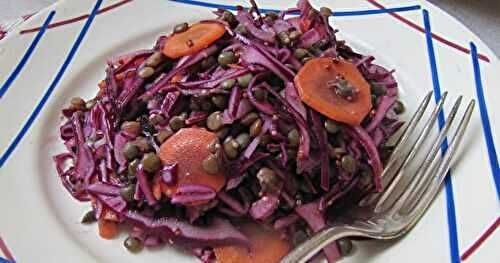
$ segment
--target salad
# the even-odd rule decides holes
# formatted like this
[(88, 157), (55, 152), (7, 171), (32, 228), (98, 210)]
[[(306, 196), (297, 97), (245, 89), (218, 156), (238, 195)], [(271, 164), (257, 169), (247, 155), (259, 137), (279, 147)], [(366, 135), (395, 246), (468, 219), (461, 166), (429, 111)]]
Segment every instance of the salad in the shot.
[[(277, 262), (295, 246), (331, 223), (342, 210), (368, 192), (381, 190), (380, 175), (393, 147), (387, 141), (402, 125), (397, 115), (404, 111), (403, 104), (397, 100), (397, 84), (391, 71), (374, 63), (374, 57), (357, 53), (336, 36), (336, 31), (327, 23), (332, 11), (328, 8), (314, 9), (307, 0), (300, 0), (296, 6), (279, 13), (262, 13), (253, 0), (249, 9), (239, 8), (235, 13), (225, 10), (214, 11), (216, 18), (189, 25), (185, 22), (175, 26), (173, 33), (158, 38), (153, 48), (133, 52), (108, 59), (104, 79), (98, 85), (97, 95), (91, 99), (73, 98), (69, 106), (61, 111), (65, 118), (59, 129), (66, 151), (53, 157), (62, 186), (77, 200), (90, 203), (92, 209), (82, 218), (82, 223), (97, 222), (100, 236), (105, 239), (116, 238), (120, 225), (129, 232), (123, 246), (135, 254), (145, 247), (172, 245), (190, 252), (204, 262)], [(329, 262), (334, 262), (350, 252), (350, 240), (342, 240), (325, 248), (322, 252)]]

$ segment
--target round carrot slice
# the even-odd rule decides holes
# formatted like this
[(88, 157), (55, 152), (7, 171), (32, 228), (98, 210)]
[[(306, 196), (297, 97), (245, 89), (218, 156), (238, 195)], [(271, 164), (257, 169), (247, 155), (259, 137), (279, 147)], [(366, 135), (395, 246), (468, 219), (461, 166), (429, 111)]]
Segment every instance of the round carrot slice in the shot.
[(98, 223), (99, 235), (104, 239), (111, 239), (115, 238), (118, 234), (118, 223), (116, 222), (104, 219), (99, 219)]
[(167, 39), (163, 51), (166, 56), (175, 59), (187, 55), (192, 54), (207, 47), (224, 35), (225, 29), (223, 25), (216, 23), (203, 22), (192, 25), (185, 32), (174, 34)]
[[(331, 58), (316, 58), (307, 62), (299, 71), (294, 80), (297, 89), (302, 101), (317, 111), (328, 117), (337, 121), (355, 125), (359, 125), (372, 108), (370, 86), (354, 64), (343, 60), (335, 61)], [(355, 90), (355, 94), (352, 100), (347, 99), (338, 95), (333, 85), (339, 80), (339, 77), (347, 81)]]
[(160, 159), (164, 165), (168, 165), (177, 164), (177, 168), (176, 177), (177, 175), (176, 185), (170, 186), (163, 184), (161, 186), (163, 192), (168, 196), (172, 195), (177, 192), (177, 187), (183, 184), (199, 184), (209, 186), (217, 192), (225, 185), (225, 175), (222, 166), (216, 174), (209, 174), (203, 169), (202, 162), (209, 156), (213, 154), (209, 149), (211, 144), (218, 141), (216, 134), (201, 128), (184, 128), (177, 132), (163, 143), (160, 148)]
[(289, 252), (291, 248), (288, 242), (282, 239), (281, 238), (279, 233), (273, 230), (264, 229), (264, 228), (258, 225), (249, 223), (242, 226), (240, 230), (250, 240), (251, 246), (249, 251), (246, 247), (236, 246), (227, 246), (215, 247), (214, 250), (218, 263), (252, 263), (256, 262), (263, 263), (277, 263), (281, 259)]

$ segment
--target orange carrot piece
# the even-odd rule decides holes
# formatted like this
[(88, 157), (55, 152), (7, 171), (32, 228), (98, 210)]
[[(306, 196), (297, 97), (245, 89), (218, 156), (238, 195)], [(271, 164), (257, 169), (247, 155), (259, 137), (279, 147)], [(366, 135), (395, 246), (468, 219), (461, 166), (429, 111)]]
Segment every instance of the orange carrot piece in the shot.
[(156, 175), (153, 180), (152, 191), (154, 196), (156, 200), (160, 200), (162, 195), (161, 184), (161, 180), (162, 180), (160, 176)]
[[(307, 62), (299, 71), (294, 80), (294, 82), (302, 101), (317, 111), (330, 118), (338, 121), (354, 125), (359, 125), (372, 108), (370, 86), (359, 71), (355, 65), (345, 60), (335, 61), (331, 58), (316, 58)], [(338, 76), (342, 77), (350, 83), (357, 91), (352, 101), (343, 98), (336, 94), (335, 89), (331, 85), (337, 81)]]
[(125, 79), (125, 75), (123, 72), (115, 75), (115, 79), (118, 81), (121, 81)]
[(171, 80), (171, 82), (176, 83), (176, 82), (180, 82), (182, 79), (182, 75), (178, 74), (176, 75), (174, 75)]
[(115, 238), (118, 234), (118, 223), (116, 222), (104, 219), (100, 219), (98, 222), (99, 234), (103, 239), (111, 239)]
[(167, 57), (175, 59), (183, 56), (195, 53), (209, 46), (224, 35), (225, 31), (225, 27), (219, 23), (202, 22), (193, 25), (183, 32), (174, 34), (167, 39), (164, 47), (163, 52)]
[(186, 184), (200, 184), (208, 186), (218, 192), (225, 184), (225, 177), (223, 169), (219, 169), (218, 174), (209, 174), (202, 168), (202, 161), (212, 154), (209, 149), (209, 145), (215, 141), (218, 142), (218, 138), (215, 133), (206, 130), (201, 128), (185, 128), (178, 131), (161, 145), (159, 155), (161, 160), (164, 165), (170, 165), (177, 162), (177, 182), (175, 186), (162, 185), (162, 192), (168, 196), (170, 196), (176, 192), (179, 185)]
[(101, 80), (98, 85), (100, 89), (105, 89), (107, 85), (105, 80)]
[(214, 250), (218, 263), (276, 263), (286, 255), (290, 251), (291, 247), (287, 241), (282, 239), (279, 233), (274, 230), (265, 229), (261, 226), (249, 223), (242, 226), (240, 230), (249, 238), (251, 245), (250, 250), (244, 247), (228, 245), (228, 246), (215, 247)]

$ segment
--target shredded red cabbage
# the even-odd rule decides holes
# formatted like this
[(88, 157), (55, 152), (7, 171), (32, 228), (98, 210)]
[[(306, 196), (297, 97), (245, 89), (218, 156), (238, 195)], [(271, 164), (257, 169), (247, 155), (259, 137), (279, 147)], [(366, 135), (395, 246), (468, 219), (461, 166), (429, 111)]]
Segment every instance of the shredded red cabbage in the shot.
[[(307, 0), (300, 0), (295, 7), (274, 15), (261, 13), (253, 0), (251, 9), (239, 9), (235, 15), (225, 9), (216, 11), (218, 18), (201, 22), (224, 25), (226, 34), (200, 51), (175, 59), (165, 57), (162, 51), (170, 36), (160, 36), (152, 48), (132, 52), (108, 59), (97, 95), (88, 101), (77, 99), (61, 111), (65, 119), (59, 129), (66, 150), (53, 157), (57, 173), (64, 188), (78, 201), (91, 203), (97, 219), (114, 221), (129, 226), (130, 234), (149, 248), (172, 243), (187, 248), (203, 262), (215, 262), (214, 248), (218, 246), (235, 245), (249, 246), (249, 240), (232, 225), (245, 220), (256, 221), (280, 231), (290, 241), (297, 232), (315, 233), (334, 221), (341, 205), (374, 189), (381, 192), (381, 176), (390, 147), (388, 140), (402, 126), (396, 112), (398, 87), (393, 71), (376, 64), (373, 56), (358, 53), (334, 35), (337, 31), (328, 24), (328, 17), (313, 8)], [(348, 60), (355, 64), (372, 89), (372, 109), (359, 126), (333, 122), (336, 127), (325, 127), (328, 118), (302, 102), (293, 79), (306, 61), (317, 57)], [(179, 183), (183, 176), (176, 163), (163, 164), (158, 157), (162, 144), (181, 128), (197, 127), (213, 131), (219, 139), (212, 153), (218, 158), (216, 171), (225, 174), (225, 182), (220, 191), (199, 182)], [(341, 256), (335, 243), (322, 250), (329, 262), (335, 262)], [(345, 157), (352, 158), (354, 167), (345, 167), (341, 160)], [(219, 57), (223, 52), (231, 56), (228, 62)], [(204, 169), (211, 169), (215, 163), (204, 163)], [(372, 183), (362, 177), (372, 175)], [(294, 12), (300, 16), (288, 16)]]

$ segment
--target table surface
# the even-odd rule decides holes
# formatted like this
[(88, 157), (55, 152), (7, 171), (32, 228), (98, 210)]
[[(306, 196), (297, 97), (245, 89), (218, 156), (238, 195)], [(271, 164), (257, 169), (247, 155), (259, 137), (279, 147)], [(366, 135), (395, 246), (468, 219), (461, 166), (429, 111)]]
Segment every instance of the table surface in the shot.
[[(496, 0), (428, 0), (432, 3), (438, 6), (456, 18), (479, 36), (495, 53), (500, 58), (500, 1)], [(56, 1), (57, 0), (0, 0), (0, 21), (17, 18), (22, 15), (28, 14), (36, 11)]]

